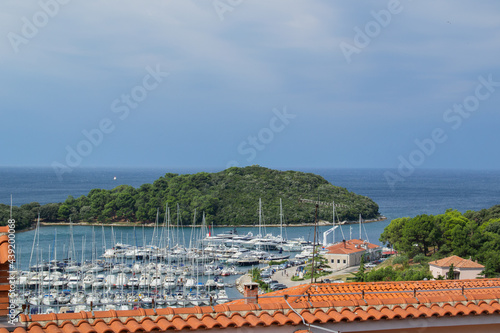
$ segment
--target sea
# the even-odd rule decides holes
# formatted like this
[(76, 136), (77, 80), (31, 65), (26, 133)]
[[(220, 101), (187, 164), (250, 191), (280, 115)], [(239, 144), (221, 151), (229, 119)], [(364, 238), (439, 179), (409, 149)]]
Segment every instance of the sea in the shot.
[[(397, 170), (373, 169), (311, 169), (296, 169), (294, 170), (319, 174), (334, 185), (344, 187), (352, 192), (372, 198), (379, 206), (379, 212), (386, 217), (385, 221), (342, 226), (329, 236), (327, 242), (335, 242), (344, 239), (361, 238), (380, 245), (379, 236), (392, 219), (423, 214), (441, 214), (450, 208), (465, 212), (469, 210), (480, 210), (500, 203), (500, 170), (443, 170), (417, 169), (410, 175), (394, 184), (387, 181), (386, 176), (388, 171), (397, 174)], [(190, 168), (81, 168), (75, 169), (60, 180), (51, 168), (35, 167), (0, 167), (0, 203), (10, 205), (12, 196), (12, 203), (17, 206), (33, 202), (44, 204), (64, 201), (69, 196), (77, 197), (88, 194), (90, 190), (95, 188), (110, 189), (123, 184), (138, 187), (146, 183), (151, 183), (166, 173), (190, 174), (203, 171), (208, 172), (221, 171), (216, 169)], [(153, 235), (153, 228), (113, 227), (113, 234), (110, 227), (73, 226), (72, 233), (76, 250), (76, 255), (88, 260), (92, 257), (93, 249), (98, 248), (103, 250), (113, 246), (113, 241), (137, 245), (150, 242)], [(16, 255), (20, 268), (26, 269), (34, 257), (33, 253), (35, 245), (44, 260), (66, 257), (69, 248), (70, 230), (68, 226), (46, 226), (40, 228), (40, 236), (35, 244), (34, 230), (16, 233)], [(287, 227), (283, 229), (275, 227), (266, 227), (266, 233), (282, 234), (289, 238), (303, 237), (307, 240), (314, 240), (314, 226), (306, 227)], [(183, 228), (182, 233), (187, 244), (195, 232), (190, 228)], [(235, 228), (239, 234), (253, 233), (257, 235), (257, 228)], [(322, 233), (332, 226), (321, 226), (317, 235), (322, 242)], [(232, 228), (214, 228), (213, 233), (226, 232)]]

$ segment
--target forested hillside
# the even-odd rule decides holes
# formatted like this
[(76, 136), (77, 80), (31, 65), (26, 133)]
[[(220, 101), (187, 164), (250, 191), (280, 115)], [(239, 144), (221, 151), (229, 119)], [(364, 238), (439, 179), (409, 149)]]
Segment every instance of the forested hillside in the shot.
[[(366, 219), (379, 217), (378, 205), (369, 198), (350, 192), (346, 189), (332, 185), (322, 177), (314, 174), (294, 171), (279, 171), (257, 166), (242, 168), (233, 167), (217, 173), (177, 174), (168, 173), (151, 184), (144, 184), (138, 188), (122, 185), (111, 190), (97, 189), (91, 190), (88, 195), (75, 198), (69, 196), (65, 202), (40, 206), (36, 203), (14, 208), (14, 217), (18, 222), (18, 227), (23, 228), (32, 222), (40, 211), (41, 220), (54, 222), (67, 220), (105, 223), (118, 221), (141, 222), (154, 222), (158, 211), (162, 220), (168, 205), (172, 222), (185, 225), (193, 222), (200, 223), (204, 212), (207, 222), (217, 225), (252, 225), (258, 223), (258, 202), (261, 197), (264, 224), (279, 224), (279, 200), (282, 199), (285, 223), (306, 223), (314, 221), (314, 204), (299, 204), (298, 199), (305, 198), (344, 204), (348, 208), (338, 208), (337, 213), (340, 220), (357, 220), (360, 214)], [(320, 206), (319, 219), (332, 221), (332, 208)], [(8, 220), (9, 206), (0, 205), (0, 221), (5, 224)]]
[(436, 259), (454, 254), (464, 258), (472, 258), (485, 266), (485, 277), (497, 276), (500, 272), (500, 204), (490, 208), (479, 211), (468, 211), (464, 214), (452, 209), (447, 210), (444, 214), (436, 215), (420, 215), (413, 218), (405, 217), (392, 220), (381, 235), (380, 241), (393, 246), (401, 254), (410, 258), (418, 257), (420, 261), (424, 256)]

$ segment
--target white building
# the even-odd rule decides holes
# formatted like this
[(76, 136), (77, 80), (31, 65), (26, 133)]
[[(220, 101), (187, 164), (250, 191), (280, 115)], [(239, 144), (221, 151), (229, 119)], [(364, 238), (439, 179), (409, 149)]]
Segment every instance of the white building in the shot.
[(363, 256), (369, 261), (380, 258), (383, 249), (379, 246), (359, 239), (353, 239), (351, 240), (343, 241), (328, 247), (327, 252), (324, 256), (328, 261), (329, 266), (334, 270), (338, 270), (353, 266), (359, 265)]
[(453, 256), (430, 262), (429, 265), (430, 270), (434, 278), (438, 278), (440, 275), (445, 277), (449, 271), (451, 265), (453, 264), (454, 270), (454, 279), (474, 279), (478, 278), (480, 273), (484, 270), (484, 266), (476, 262), (453, 255)]

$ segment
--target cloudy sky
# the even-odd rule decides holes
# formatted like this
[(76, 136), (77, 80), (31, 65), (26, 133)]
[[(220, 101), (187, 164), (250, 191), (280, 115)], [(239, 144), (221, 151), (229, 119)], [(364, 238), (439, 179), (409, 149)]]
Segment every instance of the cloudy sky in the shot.
[(0, 28), (1, 166), (50, 166), (61, 169), (89, 166), (116, 166), (225, 167), (229, 165), (260, 165), (281, 168), (323, 167), (373, 168), (397, 168), (404, 164), (422, 168), (447, 168), (500, 169), (500, 157), (498, 153), (500, 114), (500, 3), (496, 1), (421, 1), (239, 0), (159, 0), (153, 1), (3, 0), (0, 4)]

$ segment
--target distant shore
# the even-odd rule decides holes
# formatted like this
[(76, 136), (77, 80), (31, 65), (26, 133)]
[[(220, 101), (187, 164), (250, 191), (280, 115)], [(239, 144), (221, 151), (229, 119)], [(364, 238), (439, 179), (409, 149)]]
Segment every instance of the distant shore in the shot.
[[(72, 225), (75, 226), (103, 226), (126, 227), (140, 226), (149, 227), (154, 227), (155, 223), (125, 222), (104, 223), (86, 222), (73, 222)], [(39, 222), (43, 226), (68, 226), (71, 224), (67, 222)], [(233, 228), (258, 227), (258, 225), (217, 225), (213, 228), (221, 228), (226, 227)], [(314, 226), (314, 223), (301, 223), (293, 224), (289, 223), (282, 226), (289, 227), (307, 227)], [(387, 219), (385, 216), (381, 216), (376, 219), (364, 220), (363, 219), (363, 223), (367, 223), (378, 222), (383, 221)], [(318, 221), (318, 226), (327, 226), (332, 224), (328, 221)], [(340, 224), (354, 224), (359, 223), (359, 221), (345, 221)], [(265, 227), (280, 227), (280, 224), (266, 224)], [(183, 227), (193, 227), (192, 225), (183, 225)], [(195, 225), (194, 227), (199, 227), (201, 225)]]

